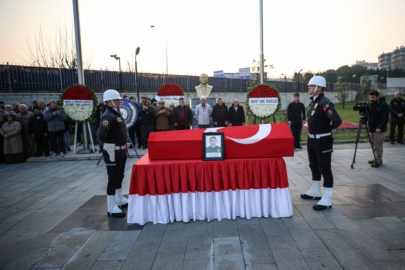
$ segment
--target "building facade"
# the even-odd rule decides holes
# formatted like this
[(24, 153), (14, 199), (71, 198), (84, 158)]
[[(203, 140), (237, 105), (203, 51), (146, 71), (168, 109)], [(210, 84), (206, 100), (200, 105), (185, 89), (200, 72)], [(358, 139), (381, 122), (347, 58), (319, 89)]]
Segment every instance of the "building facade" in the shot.
[(389, 53), (382, 53), (382, 54), (378, 56), (378, 68), (383, 69), (397, 69), (395, 68), (401, 69), (405, 69), (405, 47), (403, 46), (398, 47), (393, 52)]

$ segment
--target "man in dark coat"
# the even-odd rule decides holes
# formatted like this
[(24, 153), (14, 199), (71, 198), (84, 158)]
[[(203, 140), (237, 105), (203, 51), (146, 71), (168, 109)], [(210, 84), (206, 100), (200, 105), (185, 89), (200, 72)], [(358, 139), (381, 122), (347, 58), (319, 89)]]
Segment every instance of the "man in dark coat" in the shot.
[(230, 126), (238, 126), (245, 125), (245, 116), (244, 109), (243, 107), (239, 105), (238, 99), (234, 98), (233, 103), (233, 105), (229, 108), (228, 117), (228, 122)]
[(398, 130), (397, 143), (404, 144), (403, 139), (404, 118), (405, 110), (405, 100), (401, 98), (401, 93), (399, 92), (395, 92), (395, 96), (394, 97), (390, 102), (389, 107), (391, 115), (390, 120), (390, 138), (391, 144), (394, 144), (396, 126), (398, 126)]
[(186, 105), (185, 106), (184, 98), (180, 98), (179, 102), (180, 104), (175, 109), (175, 128), (178, 130), (184, 130), (189, 129), (192, 124), (192, 113), (190, 108)]
[(41, 157), (44, 150), (45, 157), (48, 157), (50, 155), (50, 151), (48, 141), (48, 136), (47, 123), (44, 119), (44, 115), (41, 112), (40, 108), (39, 107), (35, 107), (33, 108), (34, 114), (34, 116), (30, 118), (30, 124), (29, 122), (30, 129), (30, 133), (34, 140), (36, 148), (36, 153), (35, 157)]
[(218, 101), (216, 105), (214, 105), (212, 113), (212, 118), (214, 123), (214, 127), (223, 127), (227, 126), (228, 122), (228, 109), (226, 105), (224, 104), (222, 99), (218, 97)]
[(294, 140), (294, 148), (302, 149), (301, 145), (300, 144), (300, 138), (302, 127), (302, 123), (304, 119), (305, 121), (305, 107), (303, 103), (299, 102), (299, 94), (295, 92), (294, 97), (294, 101), (289, 104), (287, 108), (288, 125), (289, 124), (290, 125), (292, 134), (293, 134)]
[(142, 107), (139, 113), (139, 120), (141, 128), (141, 133), (142, 149), (147, 149), (148, 147), (148, 142), (149, 134), (155, 130), (155, 111), (154, 107), (151, 106), (149, 100), (145, 99), (143, 102)]

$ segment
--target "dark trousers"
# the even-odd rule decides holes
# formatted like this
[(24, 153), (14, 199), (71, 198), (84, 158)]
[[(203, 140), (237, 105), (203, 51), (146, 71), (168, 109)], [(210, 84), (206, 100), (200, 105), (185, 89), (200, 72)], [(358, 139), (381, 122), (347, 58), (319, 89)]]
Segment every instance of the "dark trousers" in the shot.
[(136, 141), (135, 140), (135, 125), (134, 125), (126, 131), (128, 131), (128, 133), (129, 137), (133, 145), (135, 146)]
[(66, 149), (64, 139), (64, 130), (60, 130), (60, 131), (53, 132), (49, 132), (50, 137), (51, 137), (53, 148), (54, 153), (58, 154), (62, 151), (65, 155), (66, 153)]
[(154, 124), (149, 124), (145, 125), (141, 124), (141, 139), (143, 148), (147, 148), (148, 146), (148, 140), (150, 132), (153, 132), (154, 130)]
[(107, 195), (115, 195), (115, 190), (118, 189), (122, 188), (122, 182), (124, 177), (125, 165), (127, 157), (126, 150), (115, 150), (115, 162), (111, 162), (108, 153), (104, 150), (103, 153), (104, 161), (106, 165), (108, 178), (107, 191)]
[(398, 133), (397, 140), (398, 142), (402, 142), (403, 140), (403, 133), (404, 123), (403, 119), (402, 121), (398, 119), (397, 121), (390, 121), (390, 140), (393, 141), (394, 141), (395, 137), (395, 130), (397, 126), (398, 128)]
[(179, 125), (175, 126), (175, 129), (178, 130), (185, 130), (190, 129), (190, 126), (188, 125)]
[(34, 138), (36, 149), (36, 155), (38, 156), (42, 156), (44, 150), (44, 153), (47, 157), (50, 153), (50, 152), (48, 141), (48, 136), (46, 136), (42, 134), (38, 134), (34, 136)]
[(199, 128), (208, 128), (209, 127), (209, 123), (208, 125), (198, 125)]
[(324, 179), (324, 187), (333, 188), (333, 176), (331, 168), (331, 157), (333, 150), (333, 136), (326, 136), (316, 139), (308, 138), (307, 145), (309, 164), (312, 174), (312, 180), (321, 181), (321, 174)]
[(138, 147), (140, 148), (142, 144), (141, 131), (141, 126), (139, 122), (136, 122), (134, 126), (135, 126), (135, 132), (138, 143)]
[(302, 127), (302, 122), (291, 122), (291, 131), (294, 138), (294, 146), (295, 148), (300, 147), (300, 138)]

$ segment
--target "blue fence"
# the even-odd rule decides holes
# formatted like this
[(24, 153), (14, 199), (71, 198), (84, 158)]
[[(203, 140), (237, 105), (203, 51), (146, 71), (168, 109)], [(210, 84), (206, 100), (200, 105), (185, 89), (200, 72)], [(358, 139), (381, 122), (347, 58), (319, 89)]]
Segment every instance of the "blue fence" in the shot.
[[(69, 86), (78, 83), (77, 69), (65, 69), (53, 68), (33, 67), (13, 65), (0, 65), (0, 90), (12, 92), (37, 91), (56, 91), (60, 92)], [(135, 73), (131, 72), (125, 72), (94, 70), (84, 70), (85, 84), (89, 86), (96, 92), (102, 92), (107, 89), (116, 89), (125, 92), (125, 90), (135, 90)], [(199, 76), (155, 74), (149, 73), (137, 73), (138, 87), (140, 91), (157, 91), (164, 83), (174, 83), (180, 85), (184, 91), (195, 91), (195, 86), (199, 84)], [(209, 84), (213, 86), (215, 91), (219, 91), (246, 92), (250, 80), (242, 79), (209, 77)], [(281, 92), (303, 92), (307, 91), (306, 83), (299, 83), (280, 81), (267, 81), (274, 86)], [(332, 92), (335, 88), (335, 84), (328, 84), (328, 90)], [(358, 85), (353, 85), (349, 88), (358, 89)]]

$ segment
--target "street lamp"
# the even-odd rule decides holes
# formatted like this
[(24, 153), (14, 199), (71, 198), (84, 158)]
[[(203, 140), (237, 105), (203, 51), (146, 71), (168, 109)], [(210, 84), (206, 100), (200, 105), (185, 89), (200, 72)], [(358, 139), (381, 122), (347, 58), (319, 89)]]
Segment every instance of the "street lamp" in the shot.
[(284, 76), (285, 83), (285, 87), (283, 88), (285, 88), (285, 92), (287, 92), (287, 87), (286, 74), (282, 74), (280, 75)]
[[(168, 75), (168, 49), (167, 34), (167, 30), (166, 28), (165, 39), (165, 43), (166, 59), (166, 75)], [(155, 28), (155, 25), (151, 25), (150, 28)]]
[(300, 71), (299, 69), (298, 76), (297, 90), (297, 92), (299, 92), (299, 88), (300, 78), (300, 74), (303, 70), (302, 68)]
[(138, 47), (136, 48), (135, 57), (135, 87), (137, 94), (137, 100), (139, 104), (140, 101), (140, 95), (138, 87), (137, 78), (137, 55), (138, 55), (140, 51), (140, 47)]
[(120, 57), (115, 54), (114, 55), (110, 55), (110, 57), (114, 58), (119, 61), (119, 78), (120, 90), (122, 90), (122, 85), (121, 70), (121, 64)]

